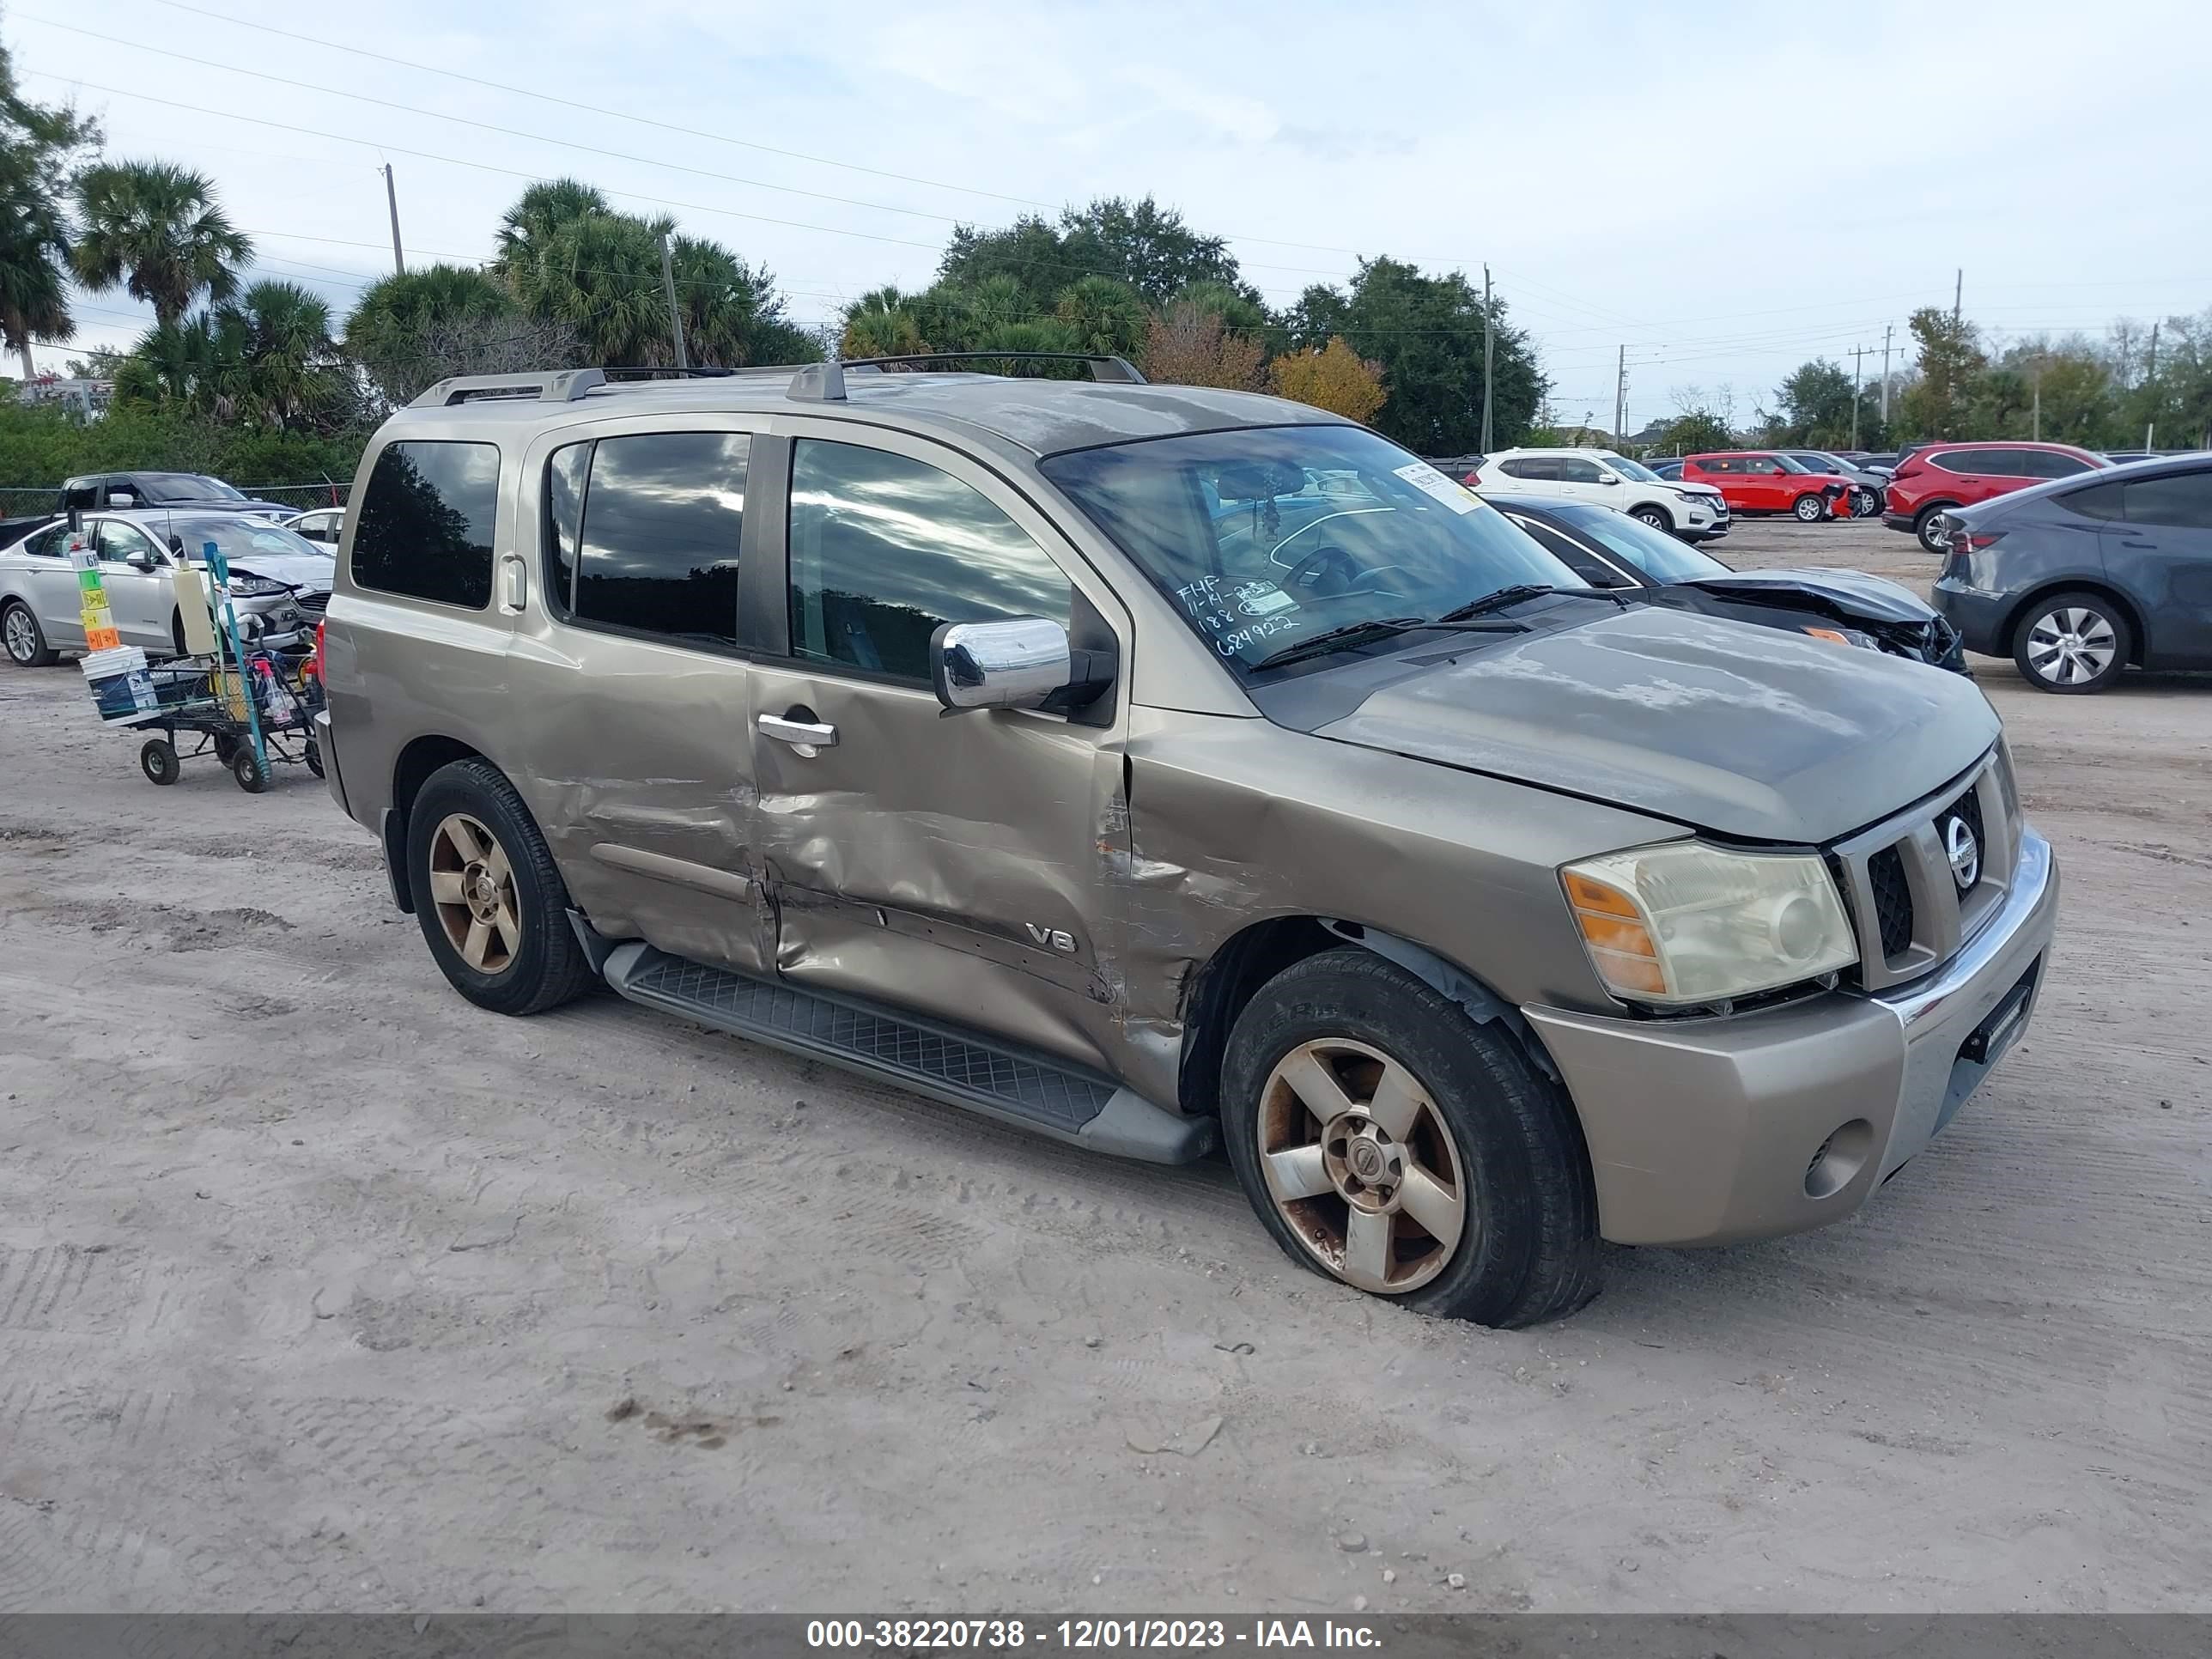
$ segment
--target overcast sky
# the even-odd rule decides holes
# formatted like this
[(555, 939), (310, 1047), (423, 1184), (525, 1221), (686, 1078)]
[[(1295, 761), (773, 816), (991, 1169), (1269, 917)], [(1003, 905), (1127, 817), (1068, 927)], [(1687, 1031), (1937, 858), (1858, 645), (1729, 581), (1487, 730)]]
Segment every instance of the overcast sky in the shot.
[[(1277, 306), (1377, 252), (1492, 277), (1541, 350), (1561, 417), (1611, 419), (1617, 350), (1627, 345), (1630, 426), (1672, 412), (1679, 388), (1732, 386), (1741, 418), (1805, 357), (1872, 349), (1918, 304), (1948, 303), (1961, 265), (1968, 316), (2003, 331), (2088, 330), (2212, 307), (2212, 226), (2202, 178), (2212, 12), (2205, 0), (1812, 5), (1703, 3), (1084, 5), (1032, 0), (925, 3), (365, 0), (316, 8), (264, 0), (10, 0), (1, 25), (33, 97), (69, 96), (105, 124), (110, 155), (179, 160), (213, 175), (235, 223), (254, 234), (264, 269), (323, 291), (340, 314), (391, 259), (380, 163), (394, 166), (408, 261), (484, 259), (499, 214), (532, 179), (574, 173), (635, 211), (665, 210), (773, 271), (805, 323), (881, 282), (925, 284), (947, 230), (1108, 194), (1155, 194), (1201, 230), (1229, 235), (1248, 276)], [(80, 343), (128, 343), (148, 319), (119, 291), (79, 305)], [(501, 91), (441, 69), (545, 94)]]

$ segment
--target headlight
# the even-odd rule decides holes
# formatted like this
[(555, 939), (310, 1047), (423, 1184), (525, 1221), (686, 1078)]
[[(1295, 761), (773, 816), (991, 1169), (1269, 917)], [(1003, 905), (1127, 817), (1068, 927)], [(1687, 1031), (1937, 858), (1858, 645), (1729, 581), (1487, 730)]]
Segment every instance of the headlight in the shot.
[(1877, 650), (1881, 649), (1879, 641), (1872, 635), (1861, 630), (1845, 628), (1842, 629), (1821, 626), (1805, 626), (1802, 630), (1807, 635), (1832, 642)]
[(1607, 854), (1566, 866), (1560, 872), (1563, 887), (1593, 964), (1607, 987), (1625, 999), (1661, 1005), (1707, 1004), (1773, 989), (1841, 969), (1858, 960), (1856, 942), (1834, 884), (1818, 855), (1746, 854), (1689, 841)]
[(288, 592), (289, 589), (283, 584), (256, 576), (234, 574), (228, 586), (233, 598), (264, 598)]

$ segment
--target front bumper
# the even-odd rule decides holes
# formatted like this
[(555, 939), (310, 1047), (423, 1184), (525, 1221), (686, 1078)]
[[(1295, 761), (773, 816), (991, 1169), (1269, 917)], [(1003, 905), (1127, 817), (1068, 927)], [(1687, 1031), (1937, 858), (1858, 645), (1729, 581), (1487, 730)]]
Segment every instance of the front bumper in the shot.
[(1719, 1244), (1810, 1229), (1850, 1215), (1888, 1175), (1925, 1146), (2025, 1030), (2039, 994), (2057, 910), (2059, 877), (2049, 842), (2025, 830), (2014, 881), (1997, 913), (1946, 966), (1881, 995), (1831, 994), (1805, 1004), (1732, 1018), (1673, 1022), (1618, 1018), (1531, 1006), (1522, 1011), (1557, 1064), (1578, 1111), (1593, 1164), (1602, 1236), (1620, 1244)]

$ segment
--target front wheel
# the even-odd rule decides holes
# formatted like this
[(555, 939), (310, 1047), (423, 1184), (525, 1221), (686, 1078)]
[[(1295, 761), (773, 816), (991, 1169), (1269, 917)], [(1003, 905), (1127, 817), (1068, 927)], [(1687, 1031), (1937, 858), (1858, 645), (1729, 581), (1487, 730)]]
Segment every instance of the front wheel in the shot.
[(2087, 592), (2067, 592), (2035, 604), (2016, 633), (2014, 656), (2021, 675), (2037, 690), (2060, 694), (2082, 694), (2103, 690), (2120, 676), (2132, 652), (2132, 636), (2128, 622), (2109, 599)]
[(1561, 1316), (1587, 1302), (1598, 1288), (1595, 1202), (1586, 1150), (1570, 1102), (1499, 1026), (1473, 1022), (1462, 1009), (1405, 969), (1360, 948), (1331, 950), (1292, 965), (1260, 990), (1235, 1024), (1223, 1066), (1223, 1130), (1239, 1181), (1268, 1231), (1291, 1257), (1322, 1274), (1427, 1313), (1511, 1327)]
[(267, 787), (269, 776), (254, 747), (250, 743), (241, 743), (234, 749), (228, 766), (239, 787), (250, 794), (262, 793)]
[(1826, 510), (1823, 499), (1817, 495), (1807, 494), (1797, 498), (1792, 510), (1798, 521), (1808, 523), (1817, 522), (1824, 517)]
[(407, 871), (417, 919), (432, 955), (453, 987), (480, 1006), (509, 1015), (534, 1015), (571, 1000), (581, 991), (591, 971), (567, 915), (568, 896), (542, 836), (511, 783), (489, 762), (472, 758), (444, 766), (426, 782), (409, 812)]
[(1671, 517), (1663, 508), (1653, 504), (1644, 504), (1637, 507), (1631, 515), (1653, 529), (1671, 534), (1674, 528)]
[(0, 609), (0, 638), (10, 659), (20, 667), (46, 667), (58, 660), (58, 653), (47, 645), (35, 617), (28, 606), (19, 600), (11, 600)]
[(168, 786), (176, 783), (180, 775), (179, 760), (173, 743), (165, 738), (152, 738), (142, 746), (139, 757), (143, 771), (149, 781), (158, 786)]

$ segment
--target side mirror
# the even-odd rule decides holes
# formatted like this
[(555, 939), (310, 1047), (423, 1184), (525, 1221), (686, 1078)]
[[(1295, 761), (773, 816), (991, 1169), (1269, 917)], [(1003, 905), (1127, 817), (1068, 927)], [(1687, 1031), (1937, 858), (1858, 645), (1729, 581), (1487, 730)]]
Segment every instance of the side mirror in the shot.
[(138, 550), (127, 556), (125, 562), (132, 568), (143, 572), (150, 572), (157, 568), (157, 562), (152, 552), (143, 550)]
[(1601, 471), (1597, 476), (1597, 483), (1601, 485), (1617, 485), (1620, 482), (1619, 477), (1608, 471)]
[(1075, 676), (1073, 657), (1066, 630), (1059, 623), (1037, 617), (999, 622), (944, 623), (933, 633), (930, 659), (933, 685), (941, 703), (948, 709), (1037, 708), (1069, 686)]
[(108, 491), (108, 505), (114, 509), (133, 509), (138, 506), (138, 497), (135, 492), (126, 489), (114, 488)]

